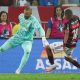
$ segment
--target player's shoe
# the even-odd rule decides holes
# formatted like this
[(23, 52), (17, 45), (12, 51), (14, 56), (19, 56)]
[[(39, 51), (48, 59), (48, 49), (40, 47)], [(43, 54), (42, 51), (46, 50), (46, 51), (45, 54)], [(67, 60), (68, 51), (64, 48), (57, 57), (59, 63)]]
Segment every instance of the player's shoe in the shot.
[(15, 73), (16, 74), (20, 74), (20, 71), (17, 69)]
[(3, 47), (0, 47), (0, 52), (4, 52), (5, 51), (1, 48)]
[(45, 70), (46, 72), (50, 72), (56, 69), (57, 65), (55, 64), (48, 66)]

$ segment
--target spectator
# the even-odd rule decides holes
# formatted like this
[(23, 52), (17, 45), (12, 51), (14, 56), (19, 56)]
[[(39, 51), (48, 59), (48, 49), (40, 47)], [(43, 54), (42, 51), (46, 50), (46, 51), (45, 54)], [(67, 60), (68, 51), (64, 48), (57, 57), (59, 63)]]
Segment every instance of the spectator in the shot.
[(51, 0), (51, 1), (54, 6), (58, 6), (59, 2), (58, 4), (59, 0)]
[(80, 0), (59, 0), (59, 4), (63, 5), (64, 4), (70, 4), (68, 5), (73, 4), (77, 4), (75, 5), (80, 4)]
[(58, 4), (58, 0), (47, 0), (47, 5), (51, 5), (50, 6), (52, 5), (57, 6)]
[(20, 23), (19, 23), (15, 25), (14, 24), (12, 31), (13, 36), (15, 33), (16, 35), (16, 33), (18, 30), (20, 26)]
[(58, 0), (39, 0), (40, 5), (43, 6), (51, 6), (52, 5), (57, 6), (58, 4)]
[(64, 36), (63, 31), (63, 27), (64, 23), (68, 20), (64, 19), (63, 20), (64, 12), (61, 6), (57, 6), (56, 8), (55, 6), (54, 15), (54, 16), (50, 18), (50, 20), (48, 22), (48, 27), (46, 35), (47, 38), (63, 38), (63, 34)]
[(37, 0), (33, 0), (32, 2), (32, 6), (38, 6), (38, 1)]
[(65, 0), (59, 0), (59, 4), (61, 5), (65, 4)]
[(39, 0), (40, 6), (47, 6), (48, 2), (47, 0)]
[(16, 5), (21, 6), (23, 6), (30, 5), (30, 4), (29, 0), (16, 0)]
[(10, 22), (8, 20), (8, 16), (7, 12), (3, 11), (1, 11), (0, 14), (0, 38), (8, 38), (12, 36), (12, 26)]
[(0, 0), (0, 6), (12, 6), (13, 4), (13, 0)]

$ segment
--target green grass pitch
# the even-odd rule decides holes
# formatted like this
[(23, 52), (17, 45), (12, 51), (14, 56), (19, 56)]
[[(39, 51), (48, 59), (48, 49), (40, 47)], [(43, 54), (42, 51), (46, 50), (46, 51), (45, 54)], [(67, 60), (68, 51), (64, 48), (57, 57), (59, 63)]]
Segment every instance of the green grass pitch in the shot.
[(80, 80), (80, 74), (67, 74), (63, 73), (65, 74), (61, 74), (47, 73), (43, 73), (41, 74), (18, 74), (20, 75), (14, 74), (0, 74), (0, 80)]

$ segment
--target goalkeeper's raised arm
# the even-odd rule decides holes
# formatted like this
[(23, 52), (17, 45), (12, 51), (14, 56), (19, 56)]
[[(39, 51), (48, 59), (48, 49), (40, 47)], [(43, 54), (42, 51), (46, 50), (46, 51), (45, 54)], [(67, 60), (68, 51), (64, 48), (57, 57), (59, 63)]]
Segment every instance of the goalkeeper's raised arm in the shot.
[(49, 45), (48, 41), (47, 41), (45, 36), (45, 32), (43, 28), (37, 19), (35, 17), (34, 27), (39, 31), (40, 35), (40, 36), (42, 39), (43, 47), (47, 47), (45, 46)]

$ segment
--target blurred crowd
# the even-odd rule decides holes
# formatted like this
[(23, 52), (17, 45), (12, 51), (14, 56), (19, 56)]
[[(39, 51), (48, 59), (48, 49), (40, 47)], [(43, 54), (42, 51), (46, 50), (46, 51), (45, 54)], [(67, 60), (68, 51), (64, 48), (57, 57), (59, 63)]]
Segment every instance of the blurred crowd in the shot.
[(28, 4), (28, 5), (35, 6), (53, 6), (51, 5), (56, 6), (60, 4), (80, 4), (80, 0), (0, 0), (0, 6), (24, 6)]
[[(53, 28), (55, 28), (53, 26), (55, 25), (56, 27), (55, 26), (56, 31), (59, 30), (60, 30), (62, 32), (61, 30), (60, 29), (60, 27), (63, 25), (60, 25), (65, 23), (64, 21), (66, 21), (63, 14), (64, 13), (61, 7), (57, 6), (59, 5), (66, 4), (70, 4), (68, 3), (73, 4), (79, 4), (80, 2), (80, 0), (0, 0), (0, 6), (24, 6), (28, 5), (33, 6), (54, 6), (55, 8), (54, 15), (47, 21), (48, 25), (47, 23), (46, 37), (49, 38), (56, 38), (56, 34)], [(14, 24), (14, 28), (13, 26), (9, 20), (8, 17), (8, 13), (4, 11), (1, 11), (0, 14), (0, 38), (8, 38), (15, 34), (19, 28), (20, 26), (20, 24), (19, 23), (15, 25)], [(58, 36), (58, 38), (63, 38), (63, 33), (60, 34), (62, 35)], [(39, 35), (39, 34), (35, 32), (34, 36), (35, 35)], [(57, 35), (61, 33), (58, 32), (57, 31), (58, 34)], [(55, 24), (60, 24), (58, 25)]]

